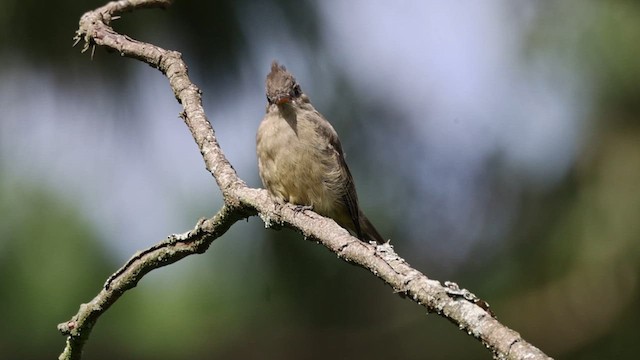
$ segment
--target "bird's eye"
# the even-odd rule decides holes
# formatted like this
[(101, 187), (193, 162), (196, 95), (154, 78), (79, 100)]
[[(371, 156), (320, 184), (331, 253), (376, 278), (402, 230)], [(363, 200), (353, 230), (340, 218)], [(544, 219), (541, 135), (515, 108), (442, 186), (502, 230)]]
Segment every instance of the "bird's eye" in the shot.
[(301, 89), (299, 85), (297, 84), (295, 84), (293, 88), (292, 96), (293, 95), (295, 97), (299, 97), (301, 94)]
[(270, 98), (268, 94), (266, 97), (269, 104), (273, 104), (273, 102), (271, 98)]

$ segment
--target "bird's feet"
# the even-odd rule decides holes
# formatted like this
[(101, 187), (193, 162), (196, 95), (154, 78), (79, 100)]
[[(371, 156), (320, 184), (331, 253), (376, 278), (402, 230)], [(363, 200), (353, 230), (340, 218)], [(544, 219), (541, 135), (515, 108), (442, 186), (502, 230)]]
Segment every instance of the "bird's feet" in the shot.
[(298, 205), (294, 205), (294, 211), (300, 213), (298, 212), (303, 212), (307, 210), (313, 210), (313, 206), (309, 205), (304, 205), (296, 204)]

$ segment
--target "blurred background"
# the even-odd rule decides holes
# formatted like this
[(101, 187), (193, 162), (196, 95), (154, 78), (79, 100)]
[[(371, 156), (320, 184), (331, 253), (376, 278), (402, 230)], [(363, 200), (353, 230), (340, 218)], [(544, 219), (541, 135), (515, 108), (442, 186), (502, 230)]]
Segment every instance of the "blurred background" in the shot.
[[(182, 52), (195, 83), (203, 89), (205, 108), (225, 152), (238, 173), (250, 186), (259, 187), (254, 134), (265, 110), (264, 79), (274, 58), (291, 69), (316, 107), (331, 121), (341, 137), (365, 212), (408, 262), (434, 279), (455, 281), (490, 303), (499, 320), (550, 355), (562, 359), (630, 358), (638, 353), (640, 224), (640, 3), (634, 1), (407, 1), (394, 5), (381, 1), (178, 1), (167, 10), (144, 10), (126, 15), (113, 26), (132, 37)], [(65, 342), (55, 328), (98, 292), (107, 277), (134, 253), (176, 233), (192, 229), (198, 218), (212, 216), (223, 202), (179, 113), (180, 109), (163, 75), (145, 64), (97, 49), (93, 57), (70, 46), (80, 15), (104, 1), (3, 0), (0, 7), (0, 357), (8, 359), (56, 358)], [(442, 318), (399, 296), (368, 272), (340, 261), (331, 253), (289, 230), (266, 230), (259, 217), (236, 224), (205, 253), (151, 273), (121, 299), (98, 321), (85, 350), (85, 359), (299, 359), (488, 359), (492, 355), (479, 343)]]

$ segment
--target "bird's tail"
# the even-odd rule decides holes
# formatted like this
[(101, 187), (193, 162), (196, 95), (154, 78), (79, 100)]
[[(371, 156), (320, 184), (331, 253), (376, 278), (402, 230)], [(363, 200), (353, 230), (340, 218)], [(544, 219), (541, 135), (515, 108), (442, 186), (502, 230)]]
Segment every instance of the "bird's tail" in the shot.
[(362, 212), (360, 212), (359, 216), (361, 232), (362, 232), (362, 236), (361, 240), (366, 241), (374, 241), (383, 244), (387, 242), (380, 234), (374, 226)]

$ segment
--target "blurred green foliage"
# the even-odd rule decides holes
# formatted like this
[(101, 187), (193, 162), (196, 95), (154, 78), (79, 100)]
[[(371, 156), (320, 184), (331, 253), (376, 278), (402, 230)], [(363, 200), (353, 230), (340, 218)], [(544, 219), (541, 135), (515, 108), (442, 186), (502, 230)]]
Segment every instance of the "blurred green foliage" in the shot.
[(60, 352), (61, 337), (56, 332), (56, 324), (71, 316), (77, 309), (82, 301), (87, 301), (95, 295), (112, 268), (93, 231), (82, 218), (77, 209), (36, 184), (18, 183), (13, 179), (0, 175), (0, 273), (2, 277), (0, 284), (0, 313), (1, 323), (0, 350), (3, 358), (52, 358)]

